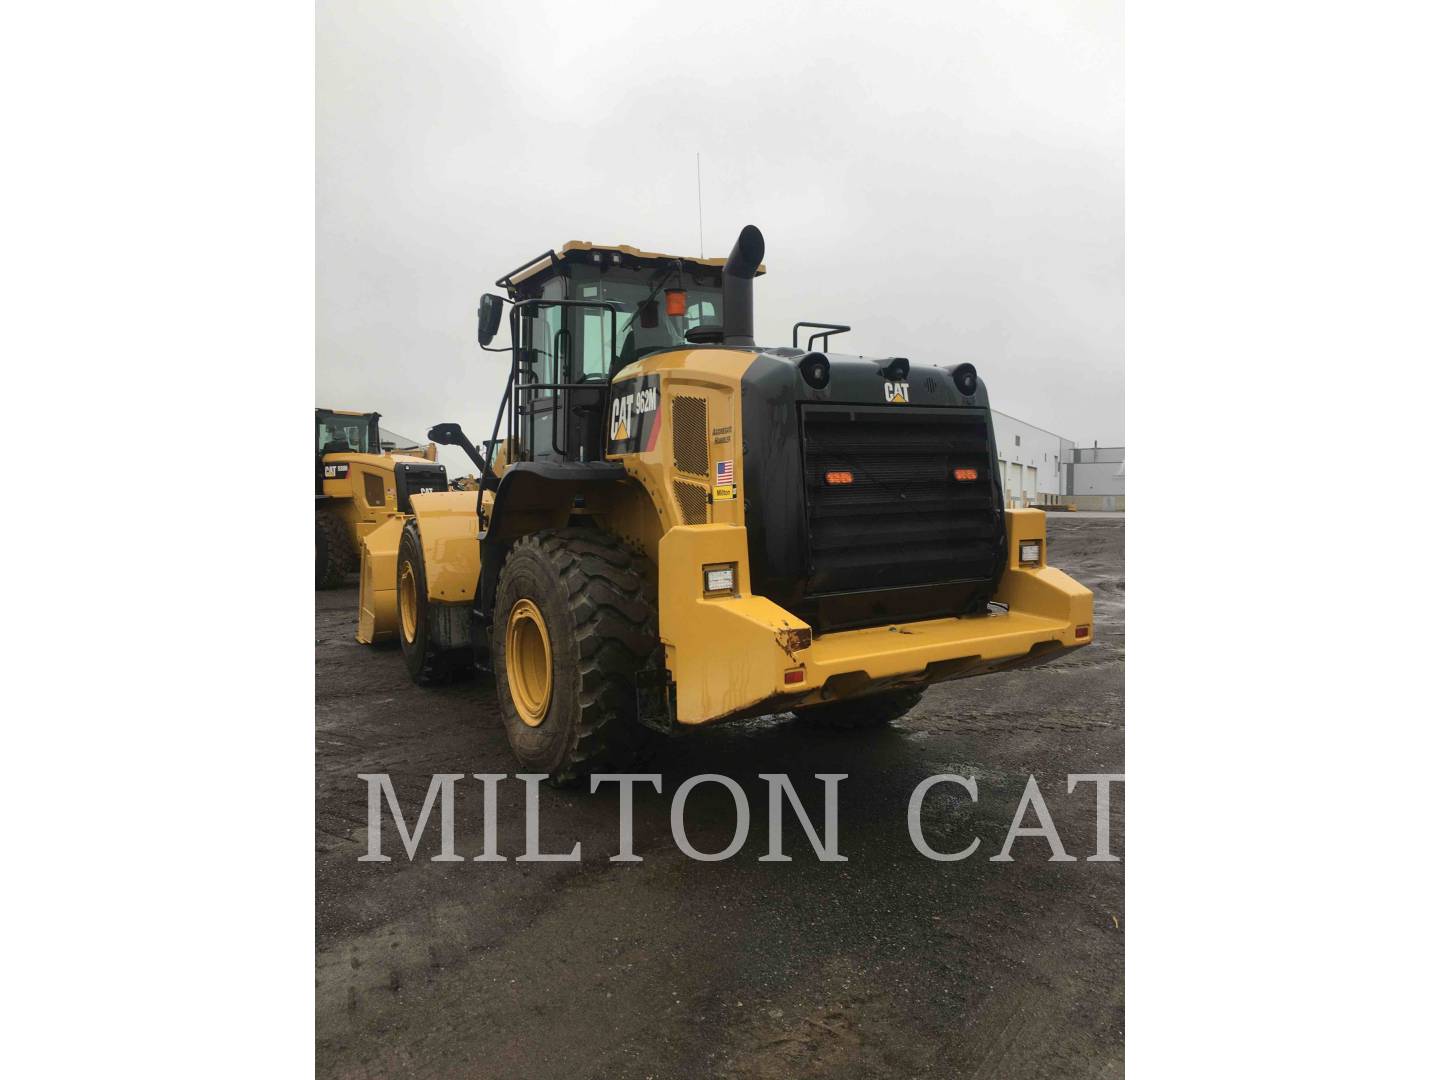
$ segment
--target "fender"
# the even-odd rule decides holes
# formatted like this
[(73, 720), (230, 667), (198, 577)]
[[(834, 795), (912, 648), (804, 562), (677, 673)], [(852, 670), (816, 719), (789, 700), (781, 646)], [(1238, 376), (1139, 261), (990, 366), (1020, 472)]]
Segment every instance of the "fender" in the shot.
[[(628, 473), (620, 462), (597, 461), (593, 462), (517, 462), (507, 467), (500, 479), (492, 510), (481, 536), (480, 578), (476, 591), (475, 618), (486, 631), (489, 627), (501, 568), (510, 548), (518, 538), (537, 531), (565, 527), (569, 522), (577, 500), (596, 487), (616, 484), (626, 479)], [(474, 639), (478, 649), (488, 648), (488, 633), (476, 633)]]
[(413, 515), (420, 534), (427, 588), (427, 599), (435, 603), (470, 603), (480, 572), (480, 521), (476, 493), (467, 491), (445, 491), (413, 495), (410, 499)]

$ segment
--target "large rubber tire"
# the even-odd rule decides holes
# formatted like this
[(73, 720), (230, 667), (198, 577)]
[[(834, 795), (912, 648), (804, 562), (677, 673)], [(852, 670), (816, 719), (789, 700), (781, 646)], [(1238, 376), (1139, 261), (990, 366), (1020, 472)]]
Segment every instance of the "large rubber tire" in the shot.
[(324, 508), (316, 508), (316, 589), (333, 589), (342, 584), (351, 567), (353, 560), (348, 533), (345, 525), (338, 515)]
[(403, 660), (413, 682), (421, 686), (445, 685), (474, 666), (469, 650), (441, 650), (431, 639), (429, 623), (429, 605), (423, 551), (417, 523), (412, 519), (406, 523), (398, 550), (396, 564), (396, 617)]
[[(516, 542), (502, 567), (494, 609), (492, 652), (500, 712), (513, 752), (525, 771), (547, 773), (552, 786), (576, 784), (594, 771), (631, 771), (652, 752), (659, 735), (636, 721), (635, 673), (652, 661), (659, 647), (654, 565), (609, 534), (592, 528), (568, 528), (531, 534)], [(507, 641), (513, 619), (538, 608), (550, 656), (549, 694), (537, 724), (526, 724), (517, 708)]]
[(920, 702), (926, 687), (889, 691), (857, 698), (806, 707), (795, 711), (798, 720), (812, 727), (841, 731), (852, 731), (883, 727), (904, 716)]

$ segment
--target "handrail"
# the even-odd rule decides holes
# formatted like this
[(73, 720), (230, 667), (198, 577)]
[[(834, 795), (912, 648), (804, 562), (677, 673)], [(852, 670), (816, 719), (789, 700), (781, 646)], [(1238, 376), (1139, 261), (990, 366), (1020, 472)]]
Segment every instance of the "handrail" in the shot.
[(560, 262), (559, 257), (552, 248), (546, 252), (529, 260), (495, 281), (495, 286), (506, 288), (508, 292), (514, 293), (515, 285), (512, 279), (517, 274), (533, 266), (537, 263), (548, 258), (553, 266), (558, 266)]
[(817, 338), (823, 339), (825, 350), (829, 348), (829, 339), (832, 335), (850, 331), (852, 327), (842, 324), (832, 324), (816, 322), (803, 321), (795, 323), (792, 329), (792, 347), (797, 348), (800, 327), (814, 328), (823, 332), (811, 335), (807, 343), (807, 349), (813, 351), (814, 343)]

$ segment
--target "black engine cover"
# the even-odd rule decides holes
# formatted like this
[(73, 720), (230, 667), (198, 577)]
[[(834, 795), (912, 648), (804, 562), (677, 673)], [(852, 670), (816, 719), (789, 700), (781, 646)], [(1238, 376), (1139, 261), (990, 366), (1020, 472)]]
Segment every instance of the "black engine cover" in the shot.
[[(982, 611), (998, 584), (1006, 559), (1005, 518), (989, 407), (983, 381), (969, 397), (961, 395), (948, 370), (917, 365), (900, 377), (890, 359), (829, 356), (829, 384), (817, 390), (802, 379), (797, 365), (805, 352), (783, 349), (760, 353), (742, 380), (743, 462), (752, 589), (806, 619), (820, 632)], [(826, 473), (849, 473), (849, 483), (827, 483)], [(955, 469), (974, 470), (975, 480), (956, 480)]]
[(410, 499), (412, 495), (427, 492), (447, 490), (448, 481), (445, 466), (435, 463), (402, 462), (396, 461), (395, 467), (397, 508), (403, 513), (412, 513)]

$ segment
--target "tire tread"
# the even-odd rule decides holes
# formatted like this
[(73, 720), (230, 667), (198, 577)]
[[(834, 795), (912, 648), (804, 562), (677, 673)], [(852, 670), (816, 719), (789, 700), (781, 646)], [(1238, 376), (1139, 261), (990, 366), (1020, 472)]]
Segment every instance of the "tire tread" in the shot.
[[(635, 722), (635, 673), (653, 661), (658, 647), (658, 605), (653, 573), (647, 559), (629, 550), (615, 535), (593, 528), (571, 527), (534, 533), (517, 541), (509, 557), (530, 549), (542, 561), (553, 567), (575, 623), (573, 647), (579, 693), (577, 722), (562, 763), (551, 772), (551, 783), (563, 787), (577, 782), (595, 771), (626, 771), (644, 759), (655, 743), (655, 734)], [(495, 622), (496, 648), (505, 633), (504, 617), (497, 610)], [(496, 687), (499, 694), (509, 693), (504, 686)]]
[(339, 587), (352, 566), (353, 561), (348, 533), (344, 523), (336, 514), (325, 508), (317, 508), (316, 518), (317, 532), (317, 573), (316, 588), (326, 590)]

